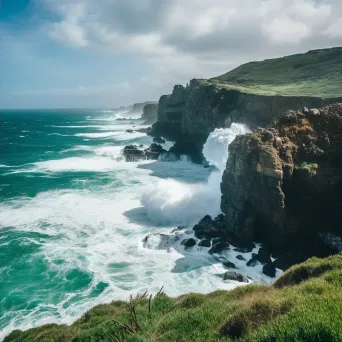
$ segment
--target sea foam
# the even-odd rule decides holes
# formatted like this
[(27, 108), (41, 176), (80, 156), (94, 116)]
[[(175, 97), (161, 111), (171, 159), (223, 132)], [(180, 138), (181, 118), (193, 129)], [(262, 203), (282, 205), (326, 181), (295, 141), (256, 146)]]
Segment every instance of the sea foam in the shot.
[(212, 172), (206, 183), (194, 184), (190, 184), (172, 179), (159, 180), (156, 184), (148, 187), (142, 198), (142, 204), (151, 220), (160, 224), (190, 224), (195, 222), (205, 215), (208, 214), (214, 217), (220, 213), (220, 200), (221, 198), (220, 185), (228, 157), (228, 146), (234, 140), (237, 135), (249, 132), (249, 129), (245, 125), (233, 123), (230, 128), (222, 129), (215, 129), (209, 136), (203, 148), (203, 153), (209, 164), (215, 166), (216, 170)]

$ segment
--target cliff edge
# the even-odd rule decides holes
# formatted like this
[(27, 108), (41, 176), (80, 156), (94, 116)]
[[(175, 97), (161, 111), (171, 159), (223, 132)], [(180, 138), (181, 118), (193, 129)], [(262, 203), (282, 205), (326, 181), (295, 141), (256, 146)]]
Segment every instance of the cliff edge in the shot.
[(251, 128), (264, 127), (287, 110), (298, 110), (305, 107), (312, 108), (318, 108), (336, 102), (342, 102), (342, 48), (327, 49), (310, 51), (307, 53), (245, 64), (224, 75), (209, 80), (199, 79), (193, 79), (187, 86), (175, 85), (172, 94), (162, 96), (159, 101), (158, 120), (153, 127), (154, 135), (160, 135), (176, 142), (176, 151), (180, 153), (188, 153), (200, 158), (203, 145), (210, 133), (216, 128), (230, 127), (232, 122), (247, 124)]
[[(274, 252), (288, 250), (300, 250), (302, 260), (311, 255), (328, 254), (339, 251), (342, 233), (340, 214), (342, 210), (342, 104), (335, 104), (318, 109), (306, 109), (299, 111), (289, 111), (266, 129), (258, 129), (252, 133), (237, 137), (229, 147), (229, 157), (221, 185), (222, 197), (221, 208), (225, 216), (225, 228), (244, 241), (261, 241)], [(327, 243), (322, 247), (322, 241)]]

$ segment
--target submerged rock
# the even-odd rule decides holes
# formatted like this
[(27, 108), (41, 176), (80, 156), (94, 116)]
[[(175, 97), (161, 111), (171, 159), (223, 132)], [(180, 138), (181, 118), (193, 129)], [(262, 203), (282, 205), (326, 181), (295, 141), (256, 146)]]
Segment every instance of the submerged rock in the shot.
[(166, 249), (166, 250), (174, 245), (180, 241), (181, 237), (179, 236), (162, 234), (155, 233), (157, 234), (151, 234), (146, 236), (143, 241), (143, 245), (145, 248), (152, 249)]
[(258, 265), (258, 261), (257, 260), (252, 258), (252, 259), (249, 260), (246, 264), (246, 266), (251, 267), (256, 267), (254, 266)]
[(223, 279), (224, 280), (230, 280), (239, 282), (248, 283), (250, 283), (249, 282), (248, 278), (247, 278), (241, 274), (237, 272), (233, 271), (228, 271), (224, 274)]
[(223, 267), (230, 268), (236, 268), (236, 265), (228, 260), (224, 261), (221, 263), (225, 266)]

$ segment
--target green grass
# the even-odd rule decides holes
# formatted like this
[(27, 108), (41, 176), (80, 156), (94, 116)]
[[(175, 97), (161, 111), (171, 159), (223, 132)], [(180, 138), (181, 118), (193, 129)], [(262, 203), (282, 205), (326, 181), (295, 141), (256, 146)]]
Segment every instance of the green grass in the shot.
[(309, 51), (308, 53), (288, 56), (282, 58), (270, 59), (264, 61), (247, 63), (221, 76), (205, 81), (223, 87), (249, 93), (268, 95), (306, 96), (329, 97), (342, 97), (342, 47)]
[(96, 306), (70, 326), (60, 325), (48, 325), (25, 331), (15, 331), (5, 338), (5, 342), (64, 342), (68, 341), (79, 342), (126, 341), (130, 342), (157, 341), (271, 341), (342, 341), (342, 254), (323, 259), (313, 258), (288, 270), (271, 286), (253, 285), (239, 287), (232, 291), (217, 291), (207, 295), (199, 294), (188, 294), (174, 299), (166, 296), (162, 292), (153, 297), (146, 294), (135, 297), (129, 303), (115, 301), (110, 304)]

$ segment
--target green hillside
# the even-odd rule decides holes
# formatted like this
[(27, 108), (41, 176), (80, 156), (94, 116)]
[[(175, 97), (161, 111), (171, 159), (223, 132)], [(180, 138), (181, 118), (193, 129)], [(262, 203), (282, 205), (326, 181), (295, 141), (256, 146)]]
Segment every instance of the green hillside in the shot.
[(212, 341), (247, 341), (254, 342), (309, 341), (313, 342), (326, 341), (333, 342), (342, 341), (342, 254), (323, 259), (313, 258), (304, 263), (291, 268), (280, 277), (272, 286), (250, 285), (239, 287), (232, 291), (217, 291), (208, 295), (190, 294), (175, 298), (169, 298), (161, 292), (154, 297), (144, 294), (131, 299), (130, 303), (116, 301), (106, 305), (100, 305), (87, 312), (71, 326), (51, 324), (23, 332), (18, 330), (13, 332), (6, 338), (4, 342), (68, 342), (93, 342), (114, 341), (118, 342), (177, 341), (181, 342)]
[(332, 97), (342, 97), (342, 47), (337, 47), (328, 49), (314, 50), (303, 54), (299, 54), (257, 62), (252, 62), (242, 65), (235, 69), (221, 76), (210, 79), (208, 82), (218, 84), (224, 87), (235, 89), (251, 93), (270, 95), (284, 95), (307, 96)]

